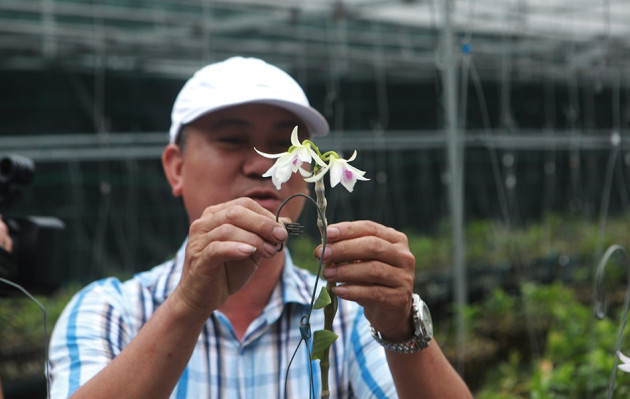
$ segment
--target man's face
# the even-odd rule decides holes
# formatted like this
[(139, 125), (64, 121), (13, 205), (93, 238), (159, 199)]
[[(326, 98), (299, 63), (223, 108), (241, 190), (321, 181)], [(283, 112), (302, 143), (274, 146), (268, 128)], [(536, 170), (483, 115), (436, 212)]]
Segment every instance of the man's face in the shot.
[[(306, 137), (306, 130), (299, 119), (285, 109), (263, 104), (251, 104), (227, 108), (201, 117), (186, 127), (186, 142), (181, 157), (181, 192), (174, 192), (182, 197), (191, 221), (198, 219), (206, 207), (242, 197), (250, 197), (275, 215), (283, 200), (296, 193), (308, 193), (307, 184), (299, 173), (294, 174), (289, 181), (283, 184), (280, 191), (276, 190), (270, 178), (261, 178), (263, 174), (272, 166), (275, 160), (263, 157), (256, 153), (254, 148), (267, 153), (277, 153), (286, 152), (291, 145), (290, 136), (294, 126), (299, 125), (300, 141)], [(296, 222), (304, 203), (303, 198), (297, 198), (288, 202), (282, 210), (282, 215)]]

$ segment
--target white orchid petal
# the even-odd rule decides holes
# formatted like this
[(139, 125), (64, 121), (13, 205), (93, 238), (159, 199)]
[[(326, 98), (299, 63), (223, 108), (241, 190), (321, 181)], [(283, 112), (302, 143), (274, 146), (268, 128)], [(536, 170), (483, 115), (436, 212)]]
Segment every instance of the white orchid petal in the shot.
[(291, 137), (291, 142), (293, 146), (299, 146), (303, 145), (299, 142), (298, 133), (298, 126), (295, 126), (292, 132)]
[(264, 177), (269, 177), (273, 176), (275, 172), (278, 167), (276, 162), (261, 176)]
[(273, 176), (273, 174), (274, 168), (272, 167), (263, 174), (262, 177), (269, 177)]
[(285, 153), (282, 157), (278, 158), (272, 167), (261, 176), (264, 177), (271, 177), (274, 185), (279, 191), (282, 184), (290, 179), (293, 172), (293, 164), (291, 163), (292, 155), (289, 153)]
[(254, 148), (257, 153), (262, 156), (268, 158), (273, 159), (278, 158), (286, 154), (288, 154), (287, 152), (276, 154), (271, 154), (260, 151), (255, 148)]
[(362, 177), (364, 176), (366, 172), (358, 169), (355, 167), (351, 165), (347, 164), (347, 168), (352, 172), (356, 179), (366, 181), (370, 180), (368, 178)]
[[(357, 180), (370, 180), (362, 176), (366, 173), (350, 165), (344, 160), (340, 160), (335, 163), (340, 166), (339, 167), (339, 176), (340, 181), (345, 188), (350, 192), (352, 192)], [(331, 176), (332, 179), (332, 173)]]
[(329, 169), (329, 167), (327, 166), (325, 167), (320, 169), (312, 176), (308, 178), (305, 178), (305, 181), (308, 182), (314, 182), (319, 180), (326, 174)]
[(620, 351), (617, 351), (617, 354), (620, 359), (623, 363), (630, 363), (630, 357), (629, 357), (625, 355)]
[(617, 354), (619, 358), (622, 362), (622, 364), (618, 365), (619, 369), (625, 372), (630, 373), (630, 357), (624, 355), (622, 352), (618, 351)]
[(307, 170), (301, 167), (299, 169), (300, 174), (305, 178), (310, 178), (312, 175), (313, 177), (313, 172), (311, 170)]
[(299, 157), (297, 153), (296, 153), (291, 157), (290, 162), (289, 162), (286, 164), (290, 166), (292, 172), (297, 172), (298, 170), (301, 166), (303, 162), (299, 159)]
[(327, 166), (326, 164), (315, 151), (310, 148), (310, 146), (307, 146), (307, 148), (312, 158), (318, 165), (322, 167), (326, 167)]
[(351, 162), (352, 161), (356, 158), (357, 154), (357, 151), (355, 150), (352, 155), (348, 160), (347, 158), (347, 162)]
[(309, 149), (305, 147), (301, 147), (297, 149), (296, 148), (296, 152), (299, 160), (304, 163), (310, 163), (312, 159), (312, 154), (307, 150)]
[(347, 190), (349, 192), (353, 192), (353, 189), (356, 182), (356, 180), (342, 180), (341, 183)]
[(293, 164), (294, 162), (298, 157), (297, 158), (297, 153), (293, 152), (288, 152), (283, 154), (283, 156), (279, 158), (277, 162), (279, 162), (283, 164)]
[(274, 185), (277, 190), (281, 190), (281, 188), (282, 182), (278, 180), (275, 176), (272, 176), (272, 181)]
[(334, 188), (337, 184), (341, 182), (343, 171), (344, 169), (343, 164), (343, 160), (336, 159), (332, 160), (331, 158), (330, 173), (330, 182), (331, 188)]
[(270, 177), (272, 177), (272, 181), (275, 186), (279, 191), (280, 189), (282, 184), (289, 180), (291, 176), (292, 172), (291, 172), (290, 168), (280, 168)]
[(281, 190), (282, 185), (284, 182), (274, 176), (273, 175), (272, 180), (273, 184), (277, 190)]

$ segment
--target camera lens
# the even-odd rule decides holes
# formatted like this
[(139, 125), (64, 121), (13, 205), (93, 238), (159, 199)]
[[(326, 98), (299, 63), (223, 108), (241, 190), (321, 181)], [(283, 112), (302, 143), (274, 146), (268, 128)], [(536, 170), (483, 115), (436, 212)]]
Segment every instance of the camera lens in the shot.
[(0, 183), (3, 183), (19, 185), (25, 185), (30, 182), (34, 173), (35, 166), (31, 159), (16, 155), (10, 154), (12, 155), (5, 155), (0, 157)]

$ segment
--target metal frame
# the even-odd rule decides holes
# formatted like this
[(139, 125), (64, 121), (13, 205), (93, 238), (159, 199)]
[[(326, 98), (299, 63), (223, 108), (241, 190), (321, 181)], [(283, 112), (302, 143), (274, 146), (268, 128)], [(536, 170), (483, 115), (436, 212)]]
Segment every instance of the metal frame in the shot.
[[(70, 68), (106, 68), (164, 75), (183, 78), (207, 61), (239, 53), (262, 57), (292, 72), (302, 74), (310, 79), (326, 80), (339, 75), (353, 79), (373, 79), (376, 71), (390, 79), (415, 81), (434, 78), (434, 70), (443, 66), (441, 32), (445, 17), (444, 0), (285, 0), (190, 0), (132, 1), (103, 0), (97, 3), (73, 0), (3, 0), (0, 4), (0, 69), (44, 68), (53, 63)], [(619, 72), (630, 69), (630, 23), (630, 3), (624, 0), (597, 2), (582, 0), (452, 0), (450, 9), (457, 45), (467, 44), (465, 55), (471, 55), (482, 77), (497, 79), (503, 64), (509, 59), (513, 79), (564, 78), (570, 70), (599, 79), (616, 79)]]

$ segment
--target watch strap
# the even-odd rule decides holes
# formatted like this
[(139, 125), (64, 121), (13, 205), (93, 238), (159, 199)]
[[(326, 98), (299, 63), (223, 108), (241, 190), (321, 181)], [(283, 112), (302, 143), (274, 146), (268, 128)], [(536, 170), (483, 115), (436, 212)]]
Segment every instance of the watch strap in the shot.
[[(427, 347), (429, 342), (423, 337), (422, 332), (417, 329), (414, 332), (411, 338), (401, 342), (392, 342), (385, 340), (377, 330), (370, 326), (370, 330), (373, 338), (382, 346), (387, 350), (392, 352), (409, 354), (414, 353)], [(420, 313), (421, 300), (418, 294), (413, 294), (412, 301), (411, 313), (413, 320), (413, 325), (417, 326), (420, 321), (418, 317), (419, 311)]]

